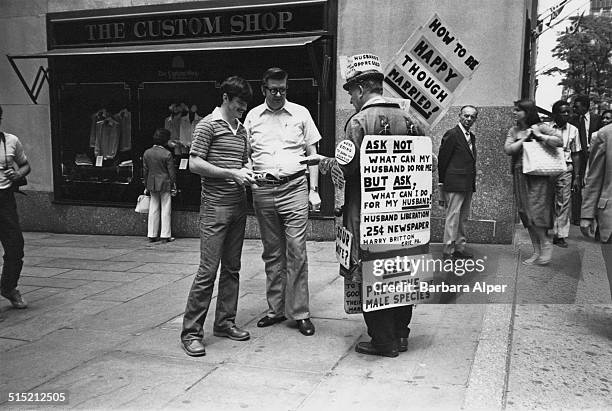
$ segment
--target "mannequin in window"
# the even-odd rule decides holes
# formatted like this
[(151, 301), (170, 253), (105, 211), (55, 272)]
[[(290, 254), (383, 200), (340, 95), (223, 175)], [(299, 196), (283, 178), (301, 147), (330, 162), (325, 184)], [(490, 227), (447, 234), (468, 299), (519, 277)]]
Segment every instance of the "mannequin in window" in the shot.
[(169, 107), (171, 114), (165, 119), (164, 124), (164, 128), (170, 131), (170, 138), (167, 146), (174, 150), (174, 154), (179, 155), (181, 154), (180, 143), (180, 128), (183, 115), (183, 111), (187, 111), (188, 109), (185, 103), (172, 103)]
[(183, 110), (182, 115), (180, 126), (180, 133), (179, 138), (181, 146), (181, 154), (188, 154), (189, 150), (191, 146), (192, 139), (192, 135), (196, 125), (203, 118), (196, 113), (198, 109), (196, 105), (192, 105), (190, 109), (186, 111), (187, 107), (186, 105)]

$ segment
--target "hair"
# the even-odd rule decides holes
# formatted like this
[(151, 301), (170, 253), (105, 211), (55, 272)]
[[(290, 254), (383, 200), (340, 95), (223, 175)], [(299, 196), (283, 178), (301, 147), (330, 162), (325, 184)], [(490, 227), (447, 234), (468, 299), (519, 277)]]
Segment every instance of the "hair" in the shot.
[(478, 108), (473, 105), (469, 104), (462, 106), (460, 110), (460, 114), (462, 114), (464, 109), (467, 108), (471, 108), (475, 110), (477, 115), (478, 115), (479, 111)]
[(153, 135), (153, 143), (159, 145), (165, 145), (169, 140), (171, 136), (171, 132), (168, 130), (164, 128), (159, 128), (157, 129), (156, 129)]
[(383, 93), (383, 88), (382, 81), (374, 78), (369, 77), (371, 78), (366, 78), (363, 80), (356, 82), (355, 85), (361, 85), (364, 89), (366, 91), (370, 93), (384, 94)]
[(551, 109), (553, 114), (558, 114), (561, 107), (564, 106), (569, 106), (569, 103), (565, 100), (558, 100), (552, 105), (552, 109)]
[(220, 87), (222, 93), (227, 94), (228, 99), (231, 100), (236, 97), (239, 98), (247, 103), (251, 102), (253, 95), (252, 89), (248, 82), (244, 79), (240, 77), (236, 76), (231, 76), (224, 80)]
[(588, 109), (590, 106), (590, 101), (589, 97), (585, 95), (580, 94), (576, 96), (575, 95), (573, 102), (576, 103), (576, 102), (580, 103)]
[(529, 99), (520, 99), (522, 100), (515, 101), (514, 104), (519, 110), (525, 111), (526, 115), (525, 123), (529, 126), (542, 122), (540, 118), (537, 111), (537, 107), (534, 101)]
[(270, 68), (264, 72), (262, 80), (262, 85), (266, 87), (268, 79), (277, 80), (287, 80), (288, 76), (288, 73), (284, 70), (280, 68), (276, 67), (271, 67), (273, 68)]
[[(602, 117), (607, 114), (609, 113), (612, 114), (612, 110), (610, 109), (606, 109), (608, 110), (604, 110), (601, 114), (601, 118)], [(0, 117), (2, 113), (1, 108), (0, 107)]]

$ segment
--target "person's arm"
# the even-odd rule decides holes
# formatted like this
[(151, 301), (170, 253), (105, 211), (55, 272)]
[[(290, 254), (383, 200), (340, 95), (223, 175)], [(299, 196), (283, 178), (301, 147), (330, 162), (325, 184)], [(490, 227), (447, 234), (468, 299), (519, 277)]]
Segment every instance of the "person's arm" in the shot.
[(143, 184), (145, 185), (144, 194), (148, 195), (150, 193), (149, 192), (146, 186), (147, 185), (149, 169), (146, 156), (146, 150), (143, 156)]
[(506, 140), (504, 146), (504, 150), (507, 155), (515, 155), (521, 152), (523, 143), (528, 137), (527, 132), (523, 137), (516, 139), (512, 128), (508, 132)]
[(241, 185), (255, 182), (251, 170), (245, 167), (239, 169), (221, 168), (210, 163), (197, 155), (191, 154), (190, 156), (189, 167), (190, 171), (196, 174), (207, 177), (223, 179), (230, 179)]
[(5, 171), (5, 175), (11, 182), (15, 182), (21, 178), (26, 176), (30, 173), (31, 169), (28, 161), (20, 141), (17, 139), (15, 146), (14, 161), (17, 166), (17, 169), (11, 168), (10, 167)]
[(572, 185), (572, 189), (575, 191), (580, 191), (582, 184), (582, 175), (581, 177), (580, 172), (582, 165), (582, 158), (579, 152), (572, 152), (571, 155), (573, 168), (572, 175), (573, 180)]
[(447, 167), (450, 161), (450, 159), (455, 149), (456, 143), (456, 139), (453, 138), (452, 130), (449, 130), (443, 135), (440, 147), (438, 157), (438, 177), (439, 185), (444, 184), (444, 179), (446, 172)]
[(175, 189), (176, 181), (176, 171), (174, 163), (174, 159), (172, 153), (168, 152), (166, 163), (167, 168), (171, 185), (173, 191)]
[(542, 123), (532, 125), (531, 129), (536, 141), (542, 142), (552, 147), (563, 147), (563, 140), (561, 131)]
[[(319, 171), (318, 165), (312, 165), (308, 166), (309, 170), (309, 202), (314, 212), (320, 210), (321, 201), (320, 196), (318, 191)], [(317, 154), (316, 147), (315, 143), (310, 145), (306, 146), (306, 152), (307, 156)]]

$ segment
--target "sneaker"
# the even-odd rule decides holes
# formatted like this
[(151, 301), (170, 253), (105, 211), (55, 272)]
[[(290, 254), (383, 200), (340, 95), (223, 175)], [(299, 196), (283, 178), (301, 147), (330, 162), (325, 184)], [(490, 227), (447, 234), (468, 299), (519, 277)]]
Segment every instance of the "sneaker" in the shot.
[(28, 306), (26, 301), (23, 298), (20, 293), (17, 289), (13, 289), (12, 291), (8, 292), (2, 291), (0, 294), (4, 297), (8, 299), (10, 301), (14, 308), (20, 309), (24, 309)]

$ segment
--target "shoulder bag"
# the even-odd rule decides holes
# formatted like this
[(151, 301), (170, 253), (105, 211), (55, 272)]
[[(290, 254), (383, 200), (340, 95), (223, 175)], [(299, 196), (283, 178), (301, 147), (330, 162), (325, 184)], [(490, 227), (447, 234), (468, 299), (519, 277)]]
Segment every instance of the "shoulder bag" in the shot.
[(532, 141), (523, 142), (522, 158), (523, 174), (543, 176), (554, 176), (565, 172), (567, 168), (565, 160), (563, 147), (551, 147), (544, 143)]

